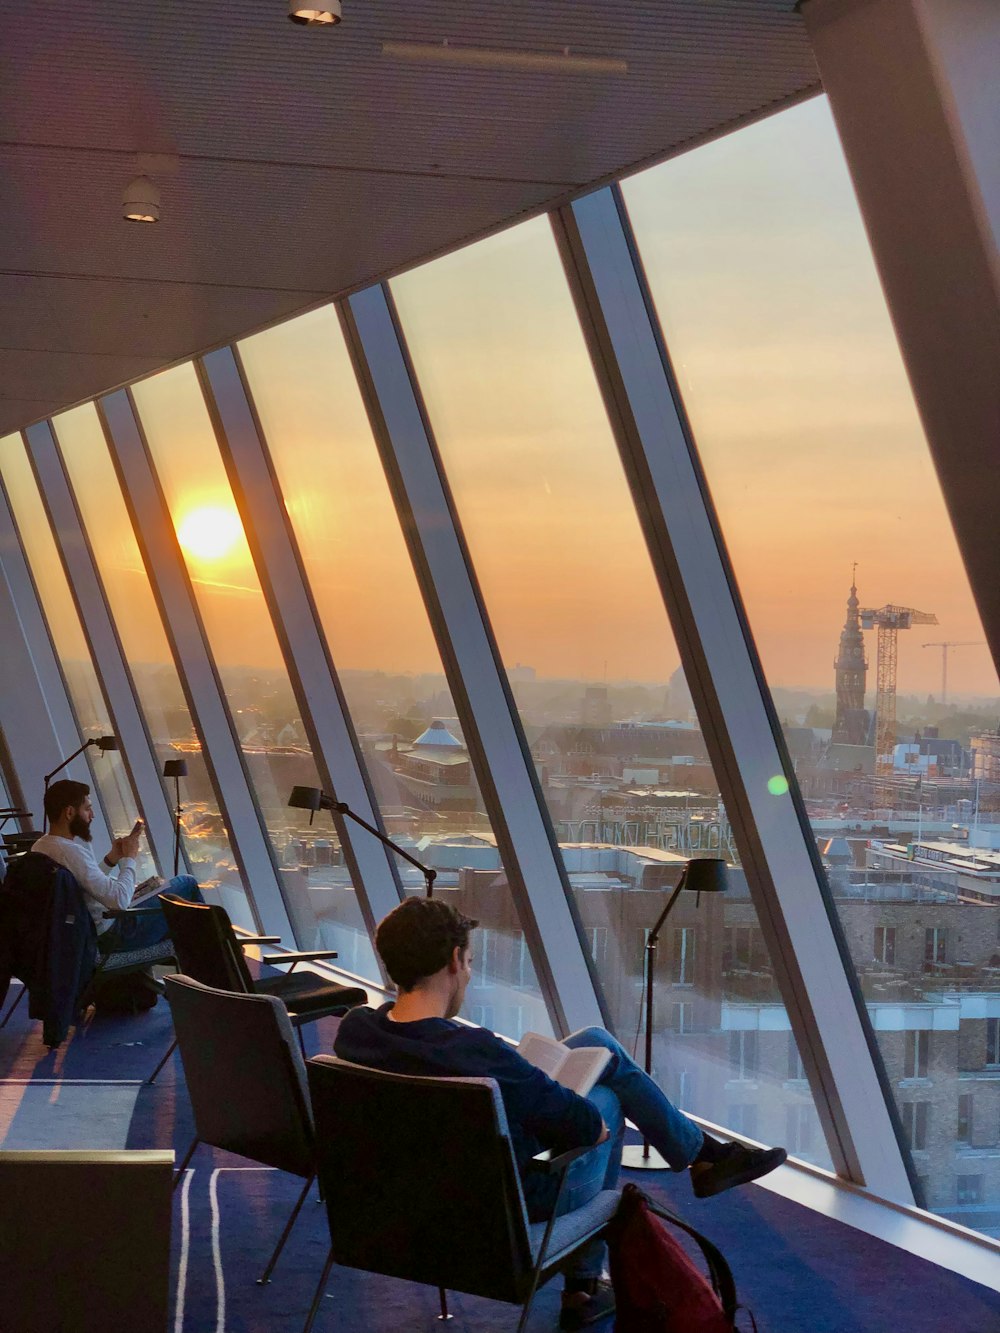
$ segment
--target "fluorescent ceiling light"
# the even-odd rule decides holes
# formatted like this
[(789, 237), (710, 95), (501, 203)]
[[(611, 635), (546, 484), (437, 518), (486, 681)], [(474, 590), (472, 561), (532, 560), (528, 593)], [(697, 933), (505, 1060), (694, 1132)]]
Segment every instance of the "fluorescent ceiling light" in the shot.
[(381, 51), (384, 56), (421, 63), (432, 63), (479, 68), (622, 75), (628, 73), (628, 64), (624, 59), (609, 57), (576, 55), (566, 48), (561, 52), (492, 48), (452, 44), (446, 39), (438, 44), (403, 40), (382, 41)]
[(331, 26), (340, 23), (342, 19), (342, 9), (341, 0), (330, 0), (321, 8), (309, 8), (302, 5), (296, 0), (290, 0), (288, 16), (289, 20), (299, 25), (306, 26)]

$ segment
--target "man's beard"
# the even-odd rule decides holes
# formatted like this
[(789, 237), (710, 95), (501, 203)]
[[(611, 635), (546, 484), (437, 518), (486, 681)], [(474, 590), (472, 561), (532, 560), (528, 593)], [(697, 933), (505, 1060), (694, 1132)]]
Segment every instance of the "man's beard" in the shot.
[(73, 817), (69, 824), (69, 831), (72, 836), (80, 839), (86, 842), (90, 842), (92, 838), (90, 823), (84, 819), (82, 815), (78, 814)]

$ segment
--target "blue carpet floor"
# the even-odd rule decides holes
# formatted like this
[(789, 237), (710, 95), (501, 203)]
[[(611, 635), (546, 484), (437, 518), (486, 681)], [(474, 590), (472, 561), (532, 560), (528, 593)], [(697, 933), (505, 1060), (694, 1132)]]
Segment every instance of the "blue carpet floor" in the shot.
[[(1000, 1333), (1000, 1295), (752, 1185), (705, 1202), (693, 1199), (685, 1177), (645, 1174), (640, 1183), (713, 1238), (730, 1260), (742, 1300), (752, 1308), (763, 1333)], [(296, 1179), (202, 1147), (175, 1198), (173, 1268), (176, 1311), (170, 1333), (296, 1333), (301, 1327), (328, 1248), (324, 1208), (311, 1200), (305, 1205), (269, 1287), (254, 1284), (302, 1186)], [(10, 1147), (174, 1147), (179, 1156), (194, 1134), (179, 1058), (173, 1057), (153, 1088), (142, 1084), (172, 1040), (169, 1011), (164, 1002), (140, 1018), (96, 1019), (50, 1056), (22, 1006), (0, 1034), (0, 1145)], [(402, 1282), (334, 1268), (316, 1327), (320, 1333), (427, 1333), (436, 1328), (437, 1292)], [(454, 1294), (451, 1300), (454, 1333), (510, 1333), (517, 1321), (515, 1308)], [(559, 1292), (554, 1282), (538, 1295), (529, 1326), (532, 1333), (555, 1328)], [(330, 1049), (331, 1027), (321, 1022), (308, 1035), (309, 1050)]]

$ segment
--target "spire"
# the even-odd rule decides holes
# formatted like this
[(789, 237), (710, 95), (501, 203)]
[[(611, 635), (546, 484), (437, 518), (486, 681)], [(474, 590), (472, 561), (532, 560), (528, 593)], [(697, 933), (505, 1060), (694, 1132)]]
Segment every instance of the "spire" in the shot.
[(832, 738), (835, 743), (864, 744), (867, 720), (864, 709), (867, 662), (860, 620), (856, 580), (857, 561), (852, 566), (852, 581), (847, 602), (847, 613), (840, 637), (837, 657), (834, 663), (837, 704), (836, 717)]

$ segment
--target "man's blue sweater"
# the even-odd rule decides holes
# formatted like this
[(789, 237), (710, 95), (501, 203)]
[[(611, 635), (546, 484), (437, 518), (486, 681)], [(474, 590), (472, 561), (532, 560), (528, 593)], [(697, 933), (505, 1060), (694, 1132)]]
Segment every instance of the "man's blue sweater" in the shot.
[(530, 1158), (544, 1149), (563, 1151), (598, 1142), (603, 1120), (595, 1105), (560, 1085), (490, 1031), (438, 1017), (400, 1024), (390, 1019), (391, 1001), (376, 1010), (363, 1005), (350, 1010), (340, 1023), (334, 1046), (336, 1055), (351, 1062), (405, 1075), (493, 1078), (498, 1084), (506, 1112), (511, 1138), (530, 1214), (544, 1216), (552, 1187), (550, 1179), (526, 1169)]

